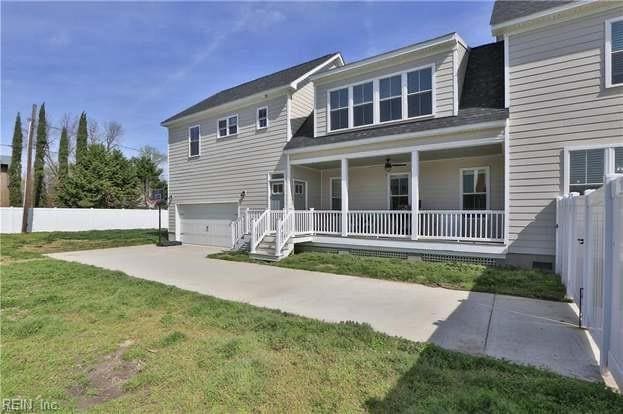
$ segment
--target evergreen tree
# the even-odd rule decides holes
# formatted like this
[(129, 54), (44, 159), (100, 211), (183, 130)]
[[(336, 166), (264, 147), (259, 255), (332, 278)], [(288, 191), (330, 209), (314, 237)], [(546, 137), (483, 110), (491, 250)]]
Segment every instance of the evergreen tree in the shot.
[(21, 188), (22, 170), (22, 166), (21, 162), (22, 154), (23, 137), (20, 114), (18, 112), (15, 122), (14, 132), (12, 142), (12, 151), (11, 162), (8, 173), (9, 173), (9, 184), (8, 182), (10, 205), (18, 207), (22, 205), (22, 192)]
[(139, 197), (139, 183), (134, 165), (118, 150), (107, 151), (104, 145), (100, 144), (87, 145), (86, 151), (82, 155), (81, 161), (72, 170), (72, 174), (68, 175), (58, 193), (57, 197), (61, 205), (69, 207), (94, 208), (131, 208), (136, 207)]
[(68, 175), (69, 171), (69, 165), (68, 161), (69, 151), (69, 141), (67, 128), (63, 126), (62, 130), (59, 144), (58, 157), (58, 166), (57, 185), (57, 189), (62, 187), (64, 181)]
[(162, 170), (149, 154), (144, 153), (138, 157), (132, 158), (132, 161), (135, 167), (137, 175), (139, 181), (141, 197), (145, 205), (147, 204), (147, 200), (151, 197), (152, 190), (157, 189), (162, 189), (163, 184), (160, 179), (160, 175), (162, 174)]
[(45, 184), (45, 174), (44, 170), (45, 166), (45, 156), (48, 144), (47, 139), (47, 127), (45, 109), (45, 104), (43, 103), (40, 108), (37, 129), (35, 156), (33, 168), (34, 170), (34, 180), (33, 207), (42, 207), (46, 206), (47, 200), (47, 196)]
[(78, 164), (82, 161), (83, 155), (87, 149), (88, 141), (88, 135), (87, 120), (86, 113), (82, 111), (79, 121), (76, 140), (76, 164)]

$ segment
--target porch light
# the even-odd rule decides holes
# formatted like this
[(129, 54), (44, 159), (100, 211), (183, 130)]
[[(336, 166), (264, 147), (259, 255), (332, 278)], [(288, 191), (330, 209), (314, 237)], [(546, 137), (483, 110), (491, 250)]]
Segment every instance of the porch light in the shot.
[(384, 167), (385, 171), (389, 173), (390, 172), (392, 168), (392, 164), (391, 163), (390, 158), (387, 158)]

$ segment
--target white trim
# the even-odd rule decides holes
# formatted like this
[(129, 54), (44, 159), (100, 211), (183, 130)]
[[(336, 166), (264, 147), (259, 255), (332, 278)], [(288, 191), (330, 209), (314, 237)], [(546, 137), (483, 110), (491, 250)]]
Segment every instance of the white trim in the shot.
[(458, 47), (455, 47), (453, 54), (453, 115), (456, 116), (458, 115), (459, 104), (458, 99), (459, 101), (458, 80)]
[[(612, 74), (611, 70), (612, 56), (612, 37), (611, 28), (614, 23), (618, 22), (623, 21), (623, 16), (609, 19), (605, 20), (605, 45), (604, 49), (605, 84), (606, 88), (618, 87), (623, 86), (623, 82), (615, 84), (612, 83)], [(617, 53), (623, 53), (623, 51), (617, 51)]]
[(509, 245), (510, 238), (509, 234), (510, 228), (510, 121), (507, 119), (504, 135), (504, 241), (505, 245)]
[(316, 145), (308, 147), (289, 149), (284, 150), (285, 153), (293, 154), (318, 151), (341, 148), (345, 148), (353, 146), (356, 147), (367, 144), (391, 142), (397, 140), (416, 138), (426, 136), (435, 136), (493, 128), (498, 127), (504, 127), (506, 124), (506, 120), (499, 120), (497, 121), (492, 121), (475, 124), (433, 129), (424, 131), (399, 134), (358, 140), (349, 141), (340, 143)]
[(335, 60), (335, 59), (339, 59), (341, 66), (345, 65), (341, 53), (336, 53), (331, 57), (323, 63), (317, 66), (300, 77), (291, 83), (290, 86), (294, 89), (298, 89), (298, 84), (302, 81), (311, 76)]
[(392, 51), (354, 62), (332, 70), (311, 76), (311, 79), (314, 81), (341, 73), (359, 68), (390, 59), (421, 51), (427, 49), (449, 43), (454, 43), (459, 42), (465, 44), (463, 40), (456, 33), (452, 33), (440, 37), (411, 45)]
[(305, 207), (304, 208), (306, 211), (308, 208), (308, 181), (306, 180), (292, 178), (293, 186), (293, 193), (292, 191), (293, 197), (293, 204), (294, 202), (294, 196), (298, 195), (297, 194), (296, 191), (296, 187), (297, 183), (303, 183), (304, 185)]
[(387, 210), (391, 210), (391, 200), (392, 196), (391, 191), (391, 179), (396, 176), (406, 176), (408, 180), (407, 190), (408, 202), (411, 203), (411, 172), (401, 172), (387, 173), (386, 171), (386, 202)]
[[(268, 106), (263, 106), (261, 107), (257, 107), (256, 110), (256, 130), (265, 130), (268, 128), (269, 124), (268, 110)], [(266, 112), (266, 125), (263, 127), (260, 126), (260, 120), (259, 113), (263, 108)]]
[[(232, 113), (228, 115), (217, 119), (216, 124), (217, 122), (216, 135), (217, 139), (229, 137), (238, 135), (240, 128), (240, 124), (239, 117), (238, 113)], [(236, 133), (229, 133), (230, 128), (230, 124), (229, 119), (236, 117)], [(220, 128), (219, 123), (224, 120), (226, 121), (226, 127), (227, 135), (220, 135)]]
[(557, 14), (558, 13), (576, 8), (597, 1), (595, 0), (584, 0), (584, 1), (567, 4), (557, 7), (552, 8), (541, 12), (535, 13), (525, 16), (499, 23), (491, 26), (492, 33), (495, 35), (497, 31), (514, 25), (527, 23), (533, 20)]
[(405, 147), (394, 147), (381, 150), (373, 150), (353, 153), (322, 156), (305, 159), (291, 160), (292, 165), (306, 164), (329, 161), (336, 161), (346, 157), (350, 159), (389, 155), (406, 153), (414, 151), (427, 151), (441, 149), (461, 148), (465, 147), (480, 146), (499, 143), (503, 142), (503, 138), (494, 137), (492, 138), (486, 138), (470, 140), (466, 140), (441, 143), (428, 144)]
[[(411, 120), (429, 118), (433, 118), (437, 116), (436, 100), (436, 63), (430, 63), (391, 73), (384, 74), (379, 76), (341, 85), (327, 90), (326, 110), (327, 110), (326, 134), (339, 133), (350, 130)], [(408, 117), (408, 98), (409, 94), (407, 85), (408, 73), (424, 70), (429, 68), (431, 69), (431, 113), (412, 117)], [(384, 121), (380, 121), (380, 107), (381, 101), (379, 89), (380, 80), (391, 78), (396, 76), (400, 76), (401, 86), (401, 118)], [(373, 83), (373, 123), (355, 126), (353, 120), (354, 116), (353, 93), (353, 87), (362, 85), (369, 83)], [(330, 115), (332, 111), (330, 97), (332, 92), (343, 90), (346, 89), (348, 93), (348, 127), (332, 130), (331, 128)], [(397, 95), (390, 98), (385, 98), (382, 100), (394, 99), (398, 97)], [(345, 108), (342, 107), (337, 110)]]
[(509, 47), (510, 35), (506, 34), (504, 36), (504, 51), (503, 49), (504, 57), (504, 100), (505, 108), (510, 108), (510, 68)]
[[(474, 186), (476, 186), (477, 180), (477, 175), (479, 170), (485, 170), (485, 183), (486, 189), (485, 193), (486, 197), (486, 205), (485, 210), (490, 210), (490, 195), (491, 191), (490, 184), (490, 166), (483, 166), (481, 167), (474, 167), (460, 168), (459, 171), (460, 188), (459, 193), (459, 202), (460, 210), (465, 210), (463, 204), (463, 196), (465, 195), (463, 185), (463, 172), (468, 171), (474, 172)], [(470, 192), (467, 194), (483, 194), (480, 192)]]
[(342, 158), (340, 170), (341, 174), (341, 233), (343, 237), (346, 237), (348, 233), (348, 222), (349, 200), (349, 160), (346, 158)]
[(604, 178), (608, 175), (616, 174), (615, 171), (615, 148), (623, 148), (623, 143), (612, 143), (610, 144), (594, 144), (572, 145), (567, 145), (563, 147), (563, 187), (560, 192), (560, 195), (566, 194), (570, 192), (570, 152), (575, 151), (602, 149), (604, 150)]
[[(188, 158), (196, 158), (200, 157), (201, 153), (201, 129), (199, 124), (188, 127)], [(191, 129), (194, 129), (192, 128), (197, 128), (199, 129), (198, 138), (198, 153), (194, 156), (191, 152)]]

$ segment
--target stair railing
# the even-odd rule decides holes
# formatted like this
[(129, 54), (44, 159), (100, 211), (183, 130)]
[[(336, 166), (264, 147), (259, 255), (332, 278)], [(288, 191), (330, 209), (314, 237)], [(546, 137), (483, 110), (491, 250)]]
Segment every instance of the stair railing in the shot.
[(277, 224), (275, 236), (275, 256), (280, 256), (282, 248), (286, 245), (290, 238), (294, 236), (295, 232), (295, 215), (293, 209), (284, 215), (282, 220), (279, 220)]
[(255, 253), (257, 247), (266, 234), (269, 232), (270, 228), (270, 215), (269, 217), (270, 210), (266, 210), (256, 219), (251, 219), (251, 229), (250, 252)]

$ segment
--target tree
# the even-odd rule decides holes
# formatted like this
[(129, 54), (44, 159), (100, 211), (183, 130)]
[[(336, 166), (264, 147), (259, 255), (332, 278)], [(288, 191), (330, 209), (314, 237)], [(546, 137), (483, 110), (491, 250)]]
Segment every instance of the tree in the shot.
[(78, 164), (82, 161), (82, 157), (84, 153), (87, 149), (88, 143), (88, 138), (87, 117), (85, 112), (82, 112), (79, 121), (77, 133), (76, 138), (76, 164)]
[(118, 147), (120, 139), (124, 132), (121, 124), (112, 120), (111, 122), (107, 122), (104, 126), (103, 139), (104, 137), (104, 144), (108, 150)]
[(142, 152), (140, 156), (132, 158), (132, 163), (134, 164), (140, 184), (140, 193), (144, 204), (147, 205), (147, 201), (151, 196), (152, 189), (162, 189), (162, 183), (159, 176), (162, 174), (162, 170), (152, 158), (152, 155), (146, 152)]
[(34, 178), (33, 207), (41, 207), (46, 205), (47, 201), (47, 194), (45, 184), (45, 159), (48, 145), (47, 140), (47, 128), (45, 108), (45, 103), (43, 103), (40, 108), (37, 129), (35, 156), (33, 168), (34, 168)]
[(69, 207), (94, 208), (131, 208), (136, 207), (139, 196), (139, 183), (133, 163), (126, 159), (120, 151), (116, 149), (109, 151), (101, 144), (90, 144), (81, 156), (81, 161), (72, 169), (72, 173), (66, 177), (58, 193), (57, 197), (61, 205)]
[(69, 173), (69, 139), (68, 134), (67, 127), (63, 126), (59, 143), (58, 158), (57, 185), (56, 183), (57, 189), (62, 187), (64, 182)]
[(9, 173), (9, 184), (8, 182), (10, 205), (13, 206), (22, 206), (22, 192), (21, 188), (22, 172), (22, 167), (21, 160), (22, 156), (23, 136), (20, 114), (18, 113), (16, 117), (13, 137), (12, 142), (12, 151), (11, 162), (8, 173)]

